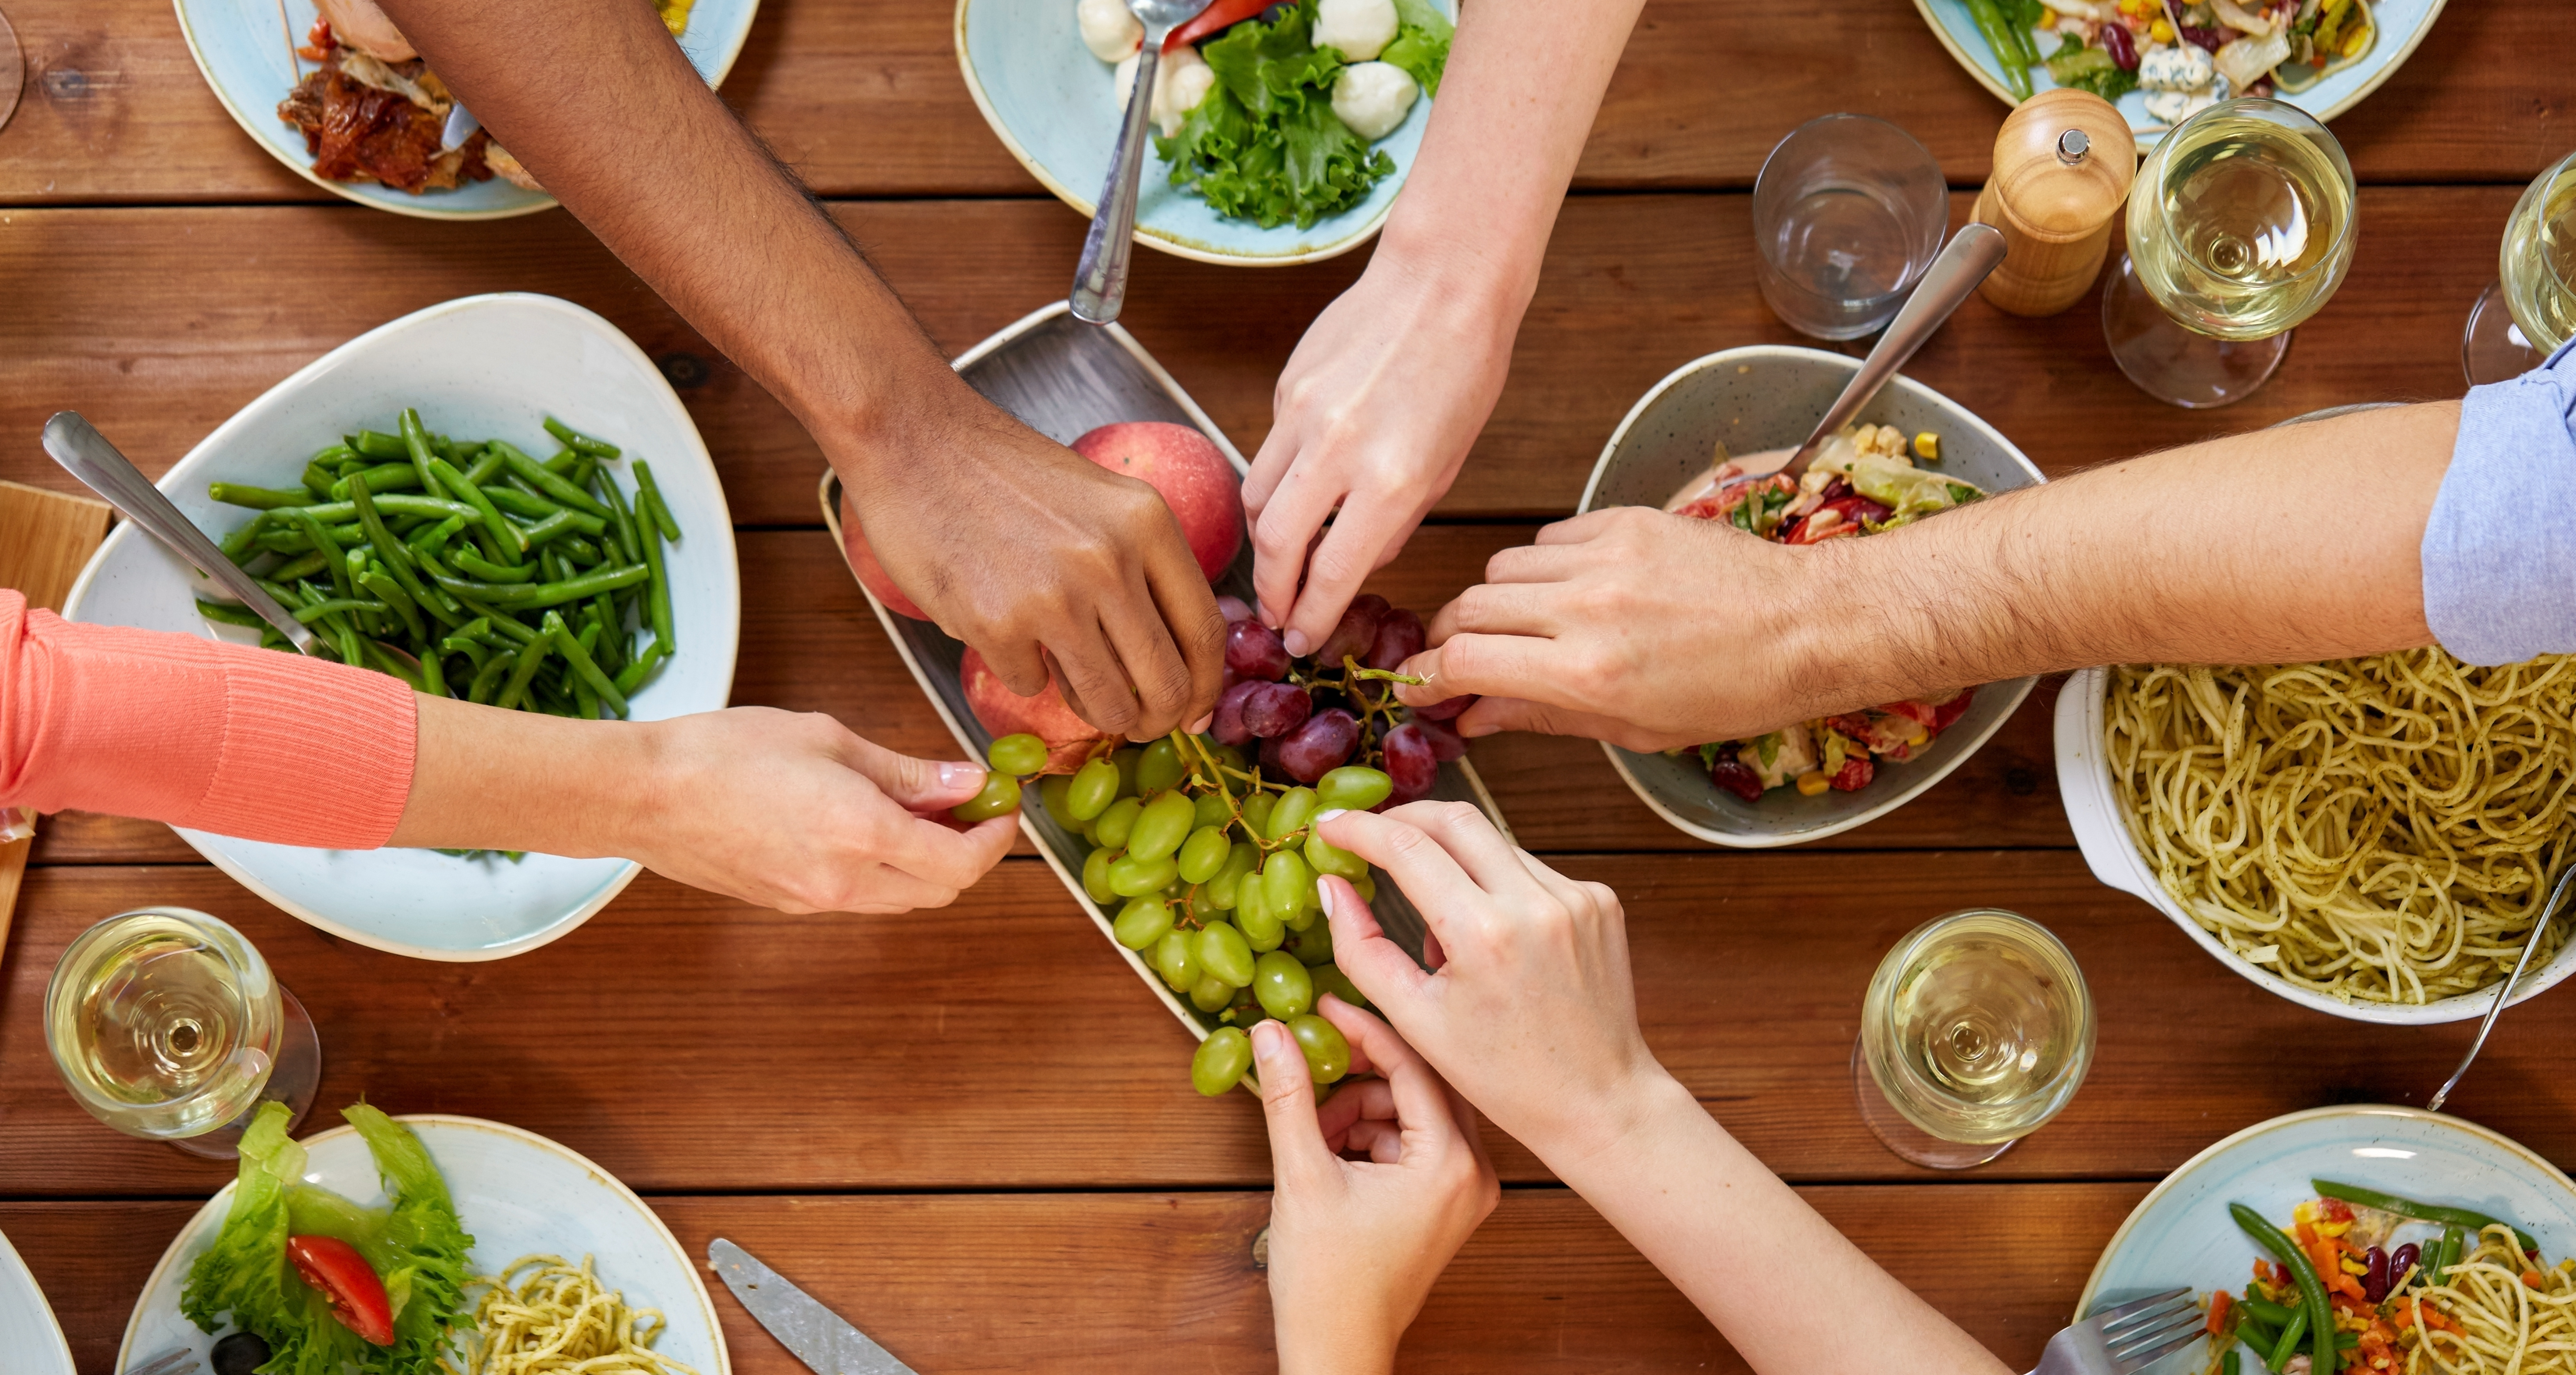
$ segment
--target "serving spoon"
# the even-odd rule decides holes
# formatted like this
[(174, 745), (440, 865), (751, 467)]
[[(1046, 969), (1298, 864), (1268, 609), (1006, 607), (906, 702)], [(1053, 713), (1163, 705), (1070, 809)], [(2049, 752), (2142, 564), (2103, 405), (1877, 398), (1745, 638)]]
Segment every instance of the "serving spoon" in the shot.
[(2471, 1045), (2456, 1069), (2427, 1102), (2427, 1110), (2438, 1112), (2449, 1095), (2459, 1084), (2481, 1051), (2509, 998), (2541, 943), (2541, 938), (2576, 877), (2576, 865), (2570, 865), (2554, 884), (2513, 971), (2498, 989)]
[(1105, 183), (1084, 243), (1069, 301), (1073, 316), (1088, 323), (1109, 324), (1119, 318), (1127, 282), (1143, 154), (1161, 48), (1172, 32), (1204, 11), (1212, 0), (1126, 0), (1128, 9), (1144, 26), (1142, 45), (1119, 137), (1113, 150)]

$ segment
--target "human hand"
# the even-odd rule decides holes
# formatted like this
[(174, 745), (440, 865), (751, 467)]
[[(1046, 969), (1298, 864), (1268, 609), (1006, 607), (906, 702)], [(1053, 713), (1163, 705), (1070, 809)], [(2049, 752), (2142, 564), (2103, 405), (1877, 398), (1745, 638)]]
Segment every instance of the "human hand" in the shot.
[(1252, 1035), (1276, 1177), (1268, 1253), (1268, 1271), (1282, 1375), (1313, 1371), (1340, 1374), (1391, 1370), (1397, 1344), (1450, 1259), (1499, 1200), (1498, 1181), (1477, 1132), (1475, 1114), (1385, 1022), (1327, 993), (1316, 1009), (1350, 1041), (1353, 1072), (1373, 1068), (1382, 1078), (1349, 1080), (1318, 1109), (1305, 1056), (1277, 1020), (1256, 1023)]
[(1099, 729), (1139, 740), (1154, 739), (1211, 711), (1221, 686), (1224, 622), (1174, 516), (1151, 485), (1104, 470), (990, 405), (951, 375), (939, 390), (952, 393), (889, 425), (900, 437), (826, 446), (845, 479), (845, 511), (857, 516), (875, 556), (895, 581), (943, 630), (977, 648), (1011, 692), (1029, 697), (1044, 690), (1052, 673), (1071, 707)]
[(1016, 836), (1016, 816), (997, 817), (959, 830), (946, 823), (945, 812), (979, 792), (986, 770), (973, 764), (932, 762), (894, 753), (856, 735), (829, 716), (743, 706), (626, 728), (641, 735), (646, 786), (629, 790), (632, 805), (615, 817), (603, 848), (683, 883), (786, 912), (844, 911), (882, 915), (945, 906), (998, 862)]
[(1496, 1124), (1559, 1169), (1619, 1138), (1656, 1086), (1670, 1081), (1639, 1033), (1622, 909), (1615, 894), (1604, 885), (1568, 879), (1508, 843), (1473, 805), (1419, 801), (1378, 814), (1346, 811), (1319, 817), (1318, 830), (1329, 843), (1363, 856), (1388, 874), (1422, 912), (1437, 946), (1428, 974), (1388, 938), (1347, 880), (1326, 876), (1321, 887), (1339, 967), (1420, 1054)]
[(1417, 706), (1475, 693), (1483, 696), (1457, 722), (1469, 738), (1514, 729), (1592, 737), (1642, 752), (1752, 735), (1791, 721), (1888, 699), (1833, 700), (1848, 684), (1816, 675), (1808, 657), (1821, 636), (1853, 634), (1849, 623), (1822, 625), (1809, 611), (1807, 590), (1840, 552), (1828, 544), (1795, 549), (1766, 542), (1729, 525), (1636, 508), (1612, 508), (1546, 526), (1533, 545), (1503, 550), (1489, 561), (1486, 578), (1438, 611), (1427, 631), (1430, 648), (1403, 665), (1426, 684), (1398, 687), (1400, 698)]
[(1255, 583), (1263, 620), (1281, 630), (1291, 654), (1306, 655), (1326, 639), (1368, 574), (1395, 558), (1421, 520), (1449, 489), (1502, 389), (1521, 310), (1495, 303), (1492, 292), (1384, 244), (1364, 275), (1320, 314), (1301, 340), (1276, 385), (1273, 424), (1242, 490), (1255, 550)]

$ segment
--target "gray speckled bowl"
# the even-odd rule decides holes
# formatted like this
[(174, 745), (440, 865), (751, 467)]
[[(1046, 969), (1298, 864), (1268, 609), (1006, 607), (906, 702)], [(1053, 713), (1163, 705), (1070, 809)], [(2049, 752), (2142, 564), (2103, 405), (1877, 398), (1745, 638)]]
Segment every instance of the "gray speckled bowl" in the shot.
[[(1660, 507), (1682, 484), (1706, 470), (1718, 441), (1739, 455), (1798, 445), (1859, 365), (1855, 358), (1807, 348), (1759, 344), (1706, 355), (1669, 374), (1637, 402), (1613, 433), (1584, 491), (1579, 510), (1626, 505)], [(1776, 789), (1752, 805), (1714, 786), (1695, 756), (1640, 754), (1604, 745), (1612, 764), (1640, 799), (1676, 828), (1719, 846), (1774, 848), (1835, 835), (1895, 810), (1946, 776), (1986, 741), (2024, 700), (2035, 680), (2026, 678), (1979, 688), (1973, 706), (1914, 761), (1883, 765), (1871, 785), (1857, 792), (1802, 796), (1793, 789)], [(2008, 439), (1969, 411), (1929, 388), (1898, 375), (1863, 412), (1862, 420), (1941, 436), (1943, 459), (1937, 469), (1994, 492), (2041, 483), (2046, 478)]]

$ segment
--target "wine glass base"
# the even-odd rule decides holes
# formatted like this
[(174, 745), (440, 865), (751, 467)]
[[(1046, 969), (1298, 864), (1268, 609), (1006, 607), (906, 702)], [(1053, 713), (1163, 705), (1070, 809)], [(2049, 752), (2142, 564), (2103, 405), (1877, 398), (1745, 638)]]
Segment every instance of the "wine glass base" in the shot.
[(2500, 282), (2490, 282), (2472, 307), (2464, 333), (2461, 357), (2467, 383), (2474, 386), (2506, 381), (2541, 365), (2546, 357), (2531, 345), (2509, 313)]
[(25, 81), (25, 61), (16, 35), (5, 14), (0, 14), (0, 126), (5, 126), (19, 105)]
[(238, 1159), (238, 1142), (261, 1105), (273, 1100), (287, 1103), (293, 1115), (288, 1124), (289, 1134), (306, 1118), (317, 1095), (321, 1064), (318, 1034), (306, 1010), (291, 991), (280, 988), (282, 1012), (278, 1060), (261, 1092), (260, 1102), (231, 1123), (196, 1136), (166, 1140), (166, 1144), (186, 1154), (207, 1159)]
[(1959, 1143), (1935, 1137), (1917, 1127), (1888, 1102), (1869, 1068), (1861, 1041), (1856, 1039), (1852, 1054), (1851, 1067), (1857, 1101), (1863, 1121), (1891, 1153), (1921, 1167), (1942, 1170), (1964, 1170), (1987, 1164), (2007, 1152), (2016, 1142), (2009, 1140), (1997, 1143)]
[(2176, 322), (2147, 292), (2130, 258), (2123, 252), (2102, 295), (2103, 333), (2115, 362), (2134, 384), (2152, 397), (2178, 407), (2201, 410), (2234, 404), (2258, 390), (2276, 371), (2288, 347), (2291, 331), (2251, 341), (2224, 340), (2205, 335)]

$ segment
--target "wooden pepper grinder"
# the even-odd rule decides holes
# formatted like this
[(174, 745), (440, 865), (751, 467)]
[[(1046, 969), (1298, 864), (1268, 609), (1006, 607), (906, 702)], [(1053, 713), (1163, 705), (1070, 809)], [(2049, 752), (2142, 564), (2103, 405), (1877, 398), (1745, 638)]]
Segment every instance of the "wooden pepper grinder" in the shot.
[(1973, 218), (2003, 232), (2009, 255), (1981, 286), (1981, 294), (1999, 310), (2030, 317), (2057, 314), (2084, 297), (2096, 279), (2137, 168), (2137, 151), (2127, 120), (2112, 104), (2082, 90), (2058, 88), (2028, 98), (2003, 122), (1994, 148), (1992, 177), (1975, 204)]

